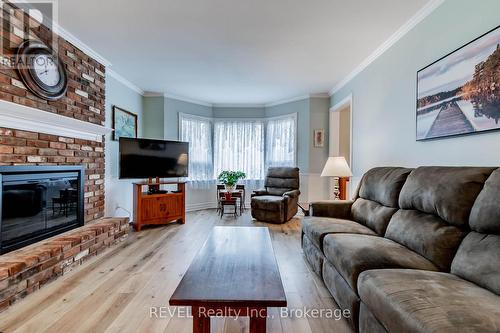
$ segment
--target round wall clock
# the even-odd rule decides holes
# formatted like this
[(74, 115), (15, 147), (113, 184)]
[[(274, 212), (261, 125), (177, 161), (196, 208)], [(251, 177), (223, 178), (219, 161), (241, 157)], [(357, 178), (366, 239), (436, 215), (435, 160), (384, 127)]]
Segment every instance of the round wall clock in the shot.
[(56, 54), (46, 45), (37, 41), (25, 41), (20, 45), (18, 49), (16, 67), (24, 83), (30, 91), (39, 97), (49, 100), (55, 100), (63, 96), (67, 89), (67, 76), (64, 66)]

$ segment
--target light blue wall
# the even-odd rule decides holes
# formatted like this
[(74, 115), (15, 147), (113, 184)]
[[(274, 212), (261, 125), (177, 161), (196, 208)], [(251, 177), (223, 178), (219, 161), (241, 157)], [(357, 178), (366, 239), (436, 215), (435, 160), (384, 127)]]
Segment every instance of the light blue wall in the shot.
[[(131, 212), (132, 210), (132, 185), (130, 180), (118, 180), (118, 159), (119, 149), (118, 142), (111, 140), (111, 133), (105, 137), (105, 216), (129, 216), (127, 212), (116, 208), (119, 206)], [(116, 80), (112, 76), (106, 75), (105, 106), (105, 126), (112, 127), (112, 106), (115, 105), (138, 115), (138, 136), (142, 137), (142, 116), (143, 112), (142, 105), (142, 96)]]
[(331, 103), (333, 105), (352, 93), (353, 99), (353, 172), (358, 177), (372, 166), (391, 165), (416, 166), (421, 165), (500, 165), (500, 155), (497, 150), (500, 145), (500, 132), (496, 132), (421, 142), (415, 142), (416, 73), (420, 69), (497, 26), (500, 22), (500, 1), (496, 0), (471, 1), (467, 0), (448, 0), (439, 7), (339, 91), (332, 96)]
[(165, 115), (164, 121), (165, 129), (164, 138), (170, 140), (178, 140), (178, 135), (179, 113), (184, 113), (201, 116), (208, 117), (212, 117), (213, 115), (212, 107), (191, 103), (170, 98), (165, 98), (164, 105)]
[(305, 173), (309, 172), (309, 157), (311, 136), (310, 121), (310, 99), (308, 98), (301, 100), (282, 104), (266, 108), (266, 117), (273, 117), (293, 113), (297, 113), (297, 164), (301, 172)]
[(148, 138), (159, 139), (163, 139), (164, 135), (164, 96), (150, 96), (142, 98), (143, 110), (143, 120), (142, 125), (144, 137)]
[[(322, 172), (324, 166), (329, 155), (329, 114), (330, 102), (328, 98), (320, 98), (314, 97), (310, 99), (310, 120), (309, 145), (309, 173), (317, 174)], [(315, 129), (325, 129), (324, 134), (325, 142), (324, 147), (314, 147), (313, 134)]]
[[(319, 173), (328, 157), (328, 140), (323, 148), (312, 148), (312, 131), (316, 128), (322, 128), (328, 131), (328, 118), (329, 100), (325, 98), (310, 98), (269, 107), (211, 107), (159, 96), (161, 97), (145, 97), (143, 102), (144, 108), (144, 137), (178, 140), (178, 131), (179, 113), (184, 113), (207, 117), (222, 118), (262, 118), (279, 116), (293, 113), (297, 113), (297, 162), (301, 172), (306, 173), (310, 172)], [(159, 128), (162, 123), (164, 128)], [(324, 137), (328, 138), (328, 132)]]
[(215, 118), (262, 118), (266, 116), (266, 109), (263, 107), (213, 107), (213, 114)]

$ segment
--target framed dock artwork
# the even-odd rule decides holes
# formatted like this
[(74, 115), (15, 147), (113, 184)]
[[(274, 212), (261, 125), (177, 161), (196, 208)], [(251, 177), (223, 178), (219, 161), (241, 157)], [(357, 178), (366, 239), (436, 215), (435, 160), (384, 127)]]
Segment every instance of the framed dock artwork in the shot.
[(417, 141), (460, 135), (485, 132), (500, 129), (500, 26), (499, 26), (417, 72), (417, 78), (416, 137)]

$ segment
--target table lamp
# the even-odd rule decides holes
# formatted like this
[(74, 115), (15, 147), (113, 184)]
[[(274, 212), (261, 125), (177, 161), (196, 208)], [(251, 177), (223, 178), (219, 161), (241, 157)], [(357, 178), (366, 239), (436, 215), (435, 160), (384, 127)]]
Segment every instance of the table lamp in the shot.
[[(344, 181), (342, 182), (343, 188), (340, 188), (340, 179), (345, 178), (351, 177), (352, 173), (349, 167), (345, 158), (341, 156), (337, 156), (335, 157), (329, 157), (325, 165), (321, 174), (321, 177), (334, 177), (334, 200), (345, 199), (345, 190), (346, 182)], [(342, 190), (342, 199), (340, 196)]]

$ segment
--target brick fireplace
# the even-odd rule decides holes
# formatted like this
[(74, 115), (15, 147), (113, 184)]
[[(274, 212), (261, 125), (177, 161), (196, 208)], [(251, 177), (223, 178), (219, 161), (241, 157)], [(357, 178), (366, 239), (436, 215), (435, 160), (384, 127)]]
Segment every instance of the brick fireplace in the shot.
[[(3, 24), (7, 19), (10, 25), (2, 24), (4, 42), (0, 62), (0, 165), (83, 165), (85, 169), (85, 198), (84, 217), (86, 222), (102, 217), (104, 213), (104, 143), (101, 135), (94, 138), (78, 134), (78, 127), (86, 127), (78, 124), (89, 124), (96, 128), (105, 125), (105, 66), (63, 38), (56, 36), (59, 57), (64, 64), (68, 78), (68, 90), (60, 100), (48, 101), (34, 95), (26, 88), (14, 67), (11, 60), (16, 51), (15, 45), (19, 45), (25, 38), (38, 39), (46, 43), (54, 34), (43, 25), (30, 26), (28, 15), (13, 5), (5, 2), (3, 6)], [(7, 108), (12, 110), (11, 114), (16, 115), (22, 111), (23, 106), (31, 112), (40, 114), (31, 121), (33, 126), (26, 126), (26, 120), (11, 121), (7, 118), (2, 121), (1, 117)], [(67, 122), (73, 127), (73, 131), (64, 131)], [(40, 125), (46, 118), (51, 118), (44, 127)], [(54, 115), (62, 117), (63, 121), (55, 121)], [(11, 123), (20, 124), (15, 128), (11, 128)], [(60, 125), (51, 127), (54, 121)], [(15, 110), (14, 106), (20, 106), (20, 110)], [(75, 132), (75, 135), (67, 135)]]
[[(13, 66), (12, 60), (17, 46), (27, 39), (39, 40), (47, 44), (49, 39), (54, 37), (53, 31), (42, 25), (29, 25), (30, 18), (15, 6), (4, 1), (2, 9), (1, 29), (3, 40), (0, 57), (0, 169), (4, 170), (3, 166), (22, 168), (53, 168), (59, 166), (79, 166), (83, 169), (80, 186), (83, 190), (82, 217), (73, 229), (34, 243), (0, 256), (0, 312), (15, 302), (69, 271), (125, 238), (129, 231), (128, 218), (104, 218), (104, 175), (105, 161), (104, 136), (111, 131), (105, 127), (105, 66), (61, 36), (55, 36), (58, 54), (66, 70), (68, 82), (68, 89), (64, 96), (58, 100), (50, 101), (38, 97), (29, 91)], [(47, 196), (53, 202), (45, 208), (44, 214), (65, 217), (74, 213), (71, 200), (68, 207), (52, 200), (58, 196), (52, 194)], [(68, 188), (56, 188), (53, 193), (72, 189), (70, 176)], [(20, 193), (10, 193), (11, 199)], [(31, 194), (37, 196), (37, 189)], [(83, 218), (85, 225), (80, 225)]]
[(86, 222), (102, 217), (104, 213), (104, 143), (96, 141), (78, 139), (47, 134), (17, 130), (5, 128), (0, 128), (0, 165), (83, 165), (85, 168), (85, 180), (84, 209)]
[(0, 195), (1, 201), (0, 212), (0, 254), (6, 253), (72, 229), (83, 226), (84, 222), (83, 214), (84, 204), (84, 169), (80, 166), (0, 166)]

